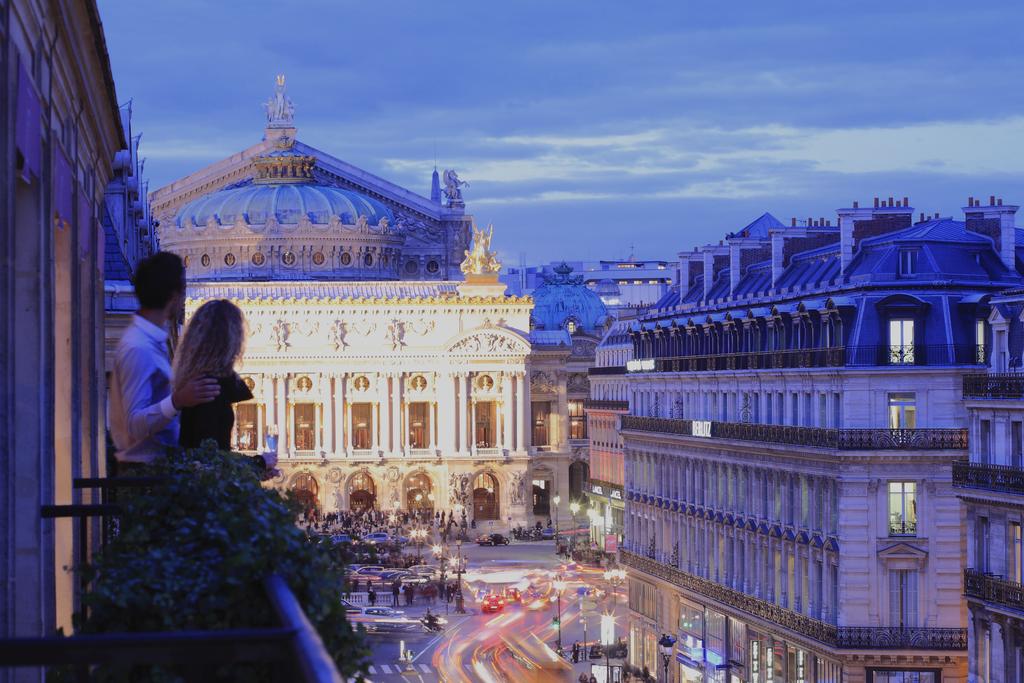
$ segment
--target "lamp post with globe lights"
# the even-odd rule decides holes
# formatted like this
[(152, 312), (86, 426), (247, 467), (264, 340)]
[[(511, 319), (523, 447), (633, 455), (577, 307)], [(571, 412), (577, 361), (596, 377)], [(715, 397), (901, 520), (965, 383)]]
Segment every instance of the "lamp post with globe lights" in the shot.
[(626, 575), (625, 570), (617, 568), (615, 569), (608, 569), (603, 574), (604, 579), (612, 585), (612, 593), (613, 603), (617, 597), (617, 588), (625, 581)]
[(561, 575), (558, 575), (553, 583), (553, 587), (556, 593), (557, 611), (556, 622), (558, 627), (557, 644), (556, 652), (561, 656), (563, 652), (562, 641), (561, 608), (561, 595), (566, 587), (566, 583)]
[(559, 534), (560, 530), (559, 521), (559, 507), (561, 500), (560, 496), (556, 494), (552, 499), (555, 507), (555, 534), (554, 536), (556, 552), (557, 552), (559, 545)]
[(416, 545), (417, 551), (417, 564), (421, 564), (421, 549), (427, 537), (427, 530), (423, 528), (416, 528), (411, 531), (410, 535)]
[(668, 634), (663, 633), (658, 642), (659, 651), (661, 655), (663, 664), (664, 680), (666, 683), (670, 680), (668, 670), (669, 664), (674, 654), (674, 646), (676, 642), (676, 638)]
[(580, 504), (576, 501), (572, 501), (569, 506), (573, 521), (572, 538), (570, 546), (570, 555), (575, 558), (576, 533), (578, 524), (577, 523), (577, 514), (580, 509)]
[(430, 548), (433, 554), (440, 564), (440, 583), (442, 590), (441, 596), (445, 603), (445, 608), (446, 614), (449, 614), (449, 601), (446, 593), (447, 589), (447, 565), (450, 559), (448, 552), (448, 545), (435, 544)]

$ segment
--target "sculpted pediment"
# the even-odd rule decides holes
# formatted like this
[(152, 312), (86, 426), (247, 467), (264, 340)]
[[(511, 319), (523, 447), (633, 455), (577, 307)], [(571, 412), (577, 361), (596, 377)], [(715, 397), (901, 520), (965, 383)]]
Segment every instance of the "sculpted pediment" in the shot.
[(515, 332), (504, 328), (493, 327), (473, 330), (460, 335), (451, 341), (447, 347), (447, 351), (452, 354), (493, 355), (505, 356), (510, 355), (524, 356), (530, 353), (530, 345), (522, 336)]

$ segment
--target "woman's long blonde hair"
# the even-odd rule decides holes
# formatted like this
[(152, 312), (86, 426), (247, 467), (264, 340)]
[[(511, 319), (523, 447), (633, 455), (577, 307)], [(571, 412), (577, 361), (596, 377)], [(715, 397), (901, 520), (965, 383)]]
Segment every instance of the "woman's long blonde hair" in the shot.
[(193, 378), (208, 376), (217, 378), (229, 376), (243, 352), (246, 331), (245, 320), (241, 310), (227, 299), (208, 301), (198, 308), (191, 318), (175, 354), (173, 375), (175, 388), (179, 388)]

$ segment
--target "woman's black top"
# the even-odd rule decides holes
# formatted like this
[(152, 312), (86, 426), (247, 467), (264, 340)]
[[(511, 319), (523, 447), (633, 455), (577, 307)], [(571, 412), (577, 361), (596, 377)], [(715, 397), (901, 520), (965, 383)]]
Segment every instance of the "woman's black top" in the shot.
[(180, 445), (185, 448), (197, 448), (205, 439), (214, 439), (222, 450), (230, 450), (230, 439), (235, 419), (232, 404), (253, 399), (253, 394), (238, 375), (234, 373), (230, 377), (219, 378), (220, 392), (216, 398), (209, 402), (192, 407), (185, 408), (181, 411), (179, 441)]

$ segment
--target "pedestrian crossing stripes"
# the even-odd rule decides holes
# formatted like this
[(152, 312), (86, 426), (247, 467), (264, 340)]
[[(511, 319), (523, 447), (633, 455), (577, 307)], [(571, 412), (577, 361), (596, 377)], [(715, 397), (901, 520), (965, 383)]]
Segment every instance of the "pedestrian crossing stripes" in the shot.
[[(370, 665), (366, 672), (370, 675), (386, 674), (385, 675), (402, 673), (408, 668), (404, 665), (397, 665), (380, 664), (376, 665)], [(429, 665), (420, 663), (412, 665), (414, 669), (418, 669), (421, 673), (430, 673), (434, 672), (434, 668)]]

